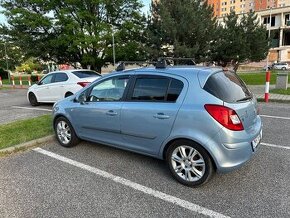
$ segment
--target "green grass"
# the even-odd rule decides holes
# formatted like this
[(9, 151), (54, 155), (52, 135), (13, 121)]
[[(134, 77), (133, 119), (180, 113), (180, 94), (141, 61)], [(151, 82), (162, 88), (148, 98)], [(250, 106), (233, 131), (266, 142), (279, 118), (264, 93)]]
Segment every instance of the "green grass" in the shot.
[[(238, 74), (243, 81), (248, 85), (264, 85), (265, 83), (265, 79), (266, 73), (264, 72), (260, 72), (262, 73), (238, 73)], [(276, 82), (277, 72), (273, 71), (275, 72), (271, 72), (271, 77), (270, 84), (275, 84)], [(290, 83), (290, 75), (288, 72), (288, 83)]]
[(272, 93), (286, 95), (290, 95), (290, 88), (286, 89), (288, 90), (282, 89), (275, 89), (269, 91)]
[(35, 118), (33, 118), (25, 120), (13, 122), (14, 123), (4, 124), (0, 125), (0, 149), (6, 148), (15, 145), (27, 142), (32, 140), (50, 135), (53, 133), (52, 122), (51, 115), (46, 115)]

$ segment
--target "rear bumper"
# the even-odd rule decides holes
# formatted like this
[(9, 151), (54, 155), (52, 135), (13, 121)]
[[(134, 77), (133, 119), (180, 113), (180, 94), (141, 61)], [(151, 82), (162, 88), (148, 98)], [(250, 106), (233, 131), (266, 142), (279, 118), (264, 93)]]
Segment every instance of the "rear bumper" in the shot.
[[(261, 120), (262, 119), (258, 118), (256, 125), (250, 129), (246, 131), (240, 132), (232, 132), (229, 134), (228, 130), (222, 130), (218, 135), (219, 139), (215, 140), (220, 142), (220, 144), (215, 146), (213, 151), (213, 155), (216, 165), (218, 172), (226, 173), (234, 170), (239, 168), (251, 159), (254, 154), (259, 150), (260, 144), (262, 137), (262, 125)], [(260, 141), (256, 147), (253, 146), (252, 142), (260, 136)], [(213, 146), (210, 147), (213, 148)]]

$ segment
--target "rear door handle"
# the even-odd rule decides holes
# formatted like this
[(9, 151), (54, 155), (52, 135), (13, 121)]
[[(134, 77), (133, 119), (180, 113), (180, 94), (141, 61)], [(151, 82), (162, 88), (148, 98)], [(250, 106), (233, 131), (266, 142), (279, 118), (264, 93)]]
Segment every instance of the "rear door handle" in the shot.
[(110, 116), (114, 116), (118, 115), (118, 113), (112, 110), (110, 110), (106, 112), (106, 115)]
[(158, 113), (152, 117), (155, 117), (153, 118), (162, 119), (168, 119), (171, 117), (167, 115), (166, 115), (163, 113)]

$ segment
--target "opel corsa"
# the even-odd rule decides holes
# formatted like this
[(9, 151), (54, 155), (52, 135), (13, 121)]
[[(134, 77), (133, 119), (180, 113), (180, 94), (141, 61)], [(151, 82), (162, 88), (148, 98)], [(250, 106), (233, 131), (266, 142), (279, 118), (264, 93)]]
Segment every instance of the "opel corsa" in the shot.
[(197, 67), (159, 67), (149, 67), (112, 73), (97, 80), (76, 94), (56, 103), (53, 108), (53, 124), (57, 139), (62, 146), (69, 147), (76, 145), (80, 139), (99, 143), (135, 152), (165, 160), (174, 178), (184, 185), (196, 187), (205, 183), (209, 180), (215, 171), (222, 172), (228, 172), (240, 167), (248, 161), (256, 151), (262, 137), (262, 123), (258, 111), (257, 101), (241, 79), (234, 72), (224, 71), (219, 68)]

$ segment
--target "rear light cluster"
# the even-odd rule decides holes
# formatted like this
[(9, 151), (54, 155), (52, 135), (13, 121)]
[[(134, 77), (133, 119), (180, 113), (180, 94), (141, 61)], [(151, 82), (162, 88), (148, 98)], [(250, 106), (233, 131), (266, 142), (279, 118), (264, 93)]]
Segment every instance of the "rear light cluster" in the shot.
[(90, 84), (90, 82), (78, 82), (77, 84), (83, 87), (84, 87)]
[(236, 131), (240, 131), (244, 130), (243, 124), (242, 123), (239, 117), (235, 111), (235, 110), (229, 108), (224, 106), (219, 105), (215, 105), (207, 104), (204, 106), (207, 112), (218, 122), (225, 127), (230, 130)]

